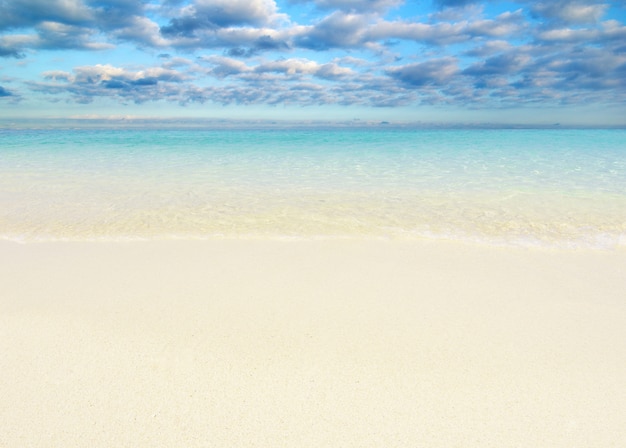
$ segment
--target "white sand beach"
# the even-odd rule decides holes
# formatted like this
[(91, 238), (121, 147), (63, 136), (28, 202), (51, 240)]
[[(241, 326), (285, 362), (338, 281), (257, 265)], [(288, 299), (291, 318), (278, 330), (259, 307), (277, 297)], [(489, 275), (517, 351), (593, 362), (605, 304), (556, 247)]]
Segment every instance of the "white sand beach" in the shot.
[(617, 447), (626, 445), (626, 251), (611, 251), (502, 248), (443, 242), (214, 240), (116, 243), (0, 243), (0, 448), (49, 447), (495, 447)]

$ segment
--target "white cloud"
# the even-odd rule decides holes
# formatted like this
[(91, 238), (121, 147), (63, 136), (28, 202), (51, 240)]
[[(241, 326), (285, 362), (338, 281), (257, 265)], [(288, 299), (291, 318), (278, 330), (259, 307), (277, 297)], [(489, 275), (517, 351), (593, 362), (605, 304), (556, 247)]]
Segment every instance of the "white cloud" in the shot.
[(554, 0), (549, 2), (539, 2), (532, 6), (532, 11), (537, 14), (550, 19), (554, 19), (568, 23), (594, 23), (599, 21), (605, 13), (609, 4), (599, 3), (592, 3), (573, 0)]

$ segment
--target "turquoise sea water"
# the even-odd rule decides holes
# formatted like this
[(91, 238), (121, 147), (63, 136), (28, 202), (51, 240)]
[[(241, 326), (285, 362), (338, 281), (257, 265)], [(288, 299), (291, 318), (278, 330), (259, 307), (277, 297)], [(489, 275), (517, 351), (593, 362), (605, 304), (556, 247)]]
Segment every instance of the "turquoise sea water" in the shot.
[(390, 129), (206, 130), (110, 129), (0, 130), (0, 238), (20, 241), (239, 237), (316, 238), (354, 237), (381, 238), (437, 238), (479, 241), (496, 244), (613, 247), (626, 247), (626, 130), (396, 130)]

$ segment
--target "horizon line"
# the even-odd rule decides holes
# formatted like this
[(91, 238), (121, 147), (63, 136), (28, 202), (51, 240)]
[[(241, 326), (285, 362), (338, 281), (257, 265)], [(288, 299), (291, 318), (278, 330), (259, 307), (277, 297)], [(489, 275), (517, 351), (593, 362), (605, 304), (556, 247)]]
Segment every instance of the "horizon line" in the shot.
[(270, 129), (293, 128), (327, 128), (348, 129), (352, 128), (387, 129), (541, 129), (626, 129), (626, 124), (545, 123), (499, 122), (479, 122), (403, 121), (360, 119), (356, 118), (344, 120), (262, 119), (247, 119), (204, 117), (161, 117), (139, 116), (74, 116), (72, 117), (38, 117), (34, 118), (20, 117), (8, 118), (0, 117), (0, 129), (51, 129), (71, 127), (88, 128), (152, 128), (158, 125), (167, 125), (171, 128), (189, 129), (250, 128), (258, 127)]

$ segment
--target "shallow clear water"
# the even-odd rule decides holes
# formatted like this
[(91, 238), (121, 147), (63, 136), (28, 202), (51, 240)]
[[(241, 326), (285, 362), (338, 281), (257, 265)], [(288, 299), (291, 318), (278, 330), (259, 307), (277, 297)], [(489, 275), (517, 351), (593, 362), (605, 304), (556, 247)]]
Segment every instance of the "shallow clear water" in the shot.
[(510, 244), (610, 247), (626, 245), (626, 130), (253, 130), (108, 130), (0, 130), (0, 237), (15, 240), (51, 240), (243, 237), (347, 237), (448, 238)]

